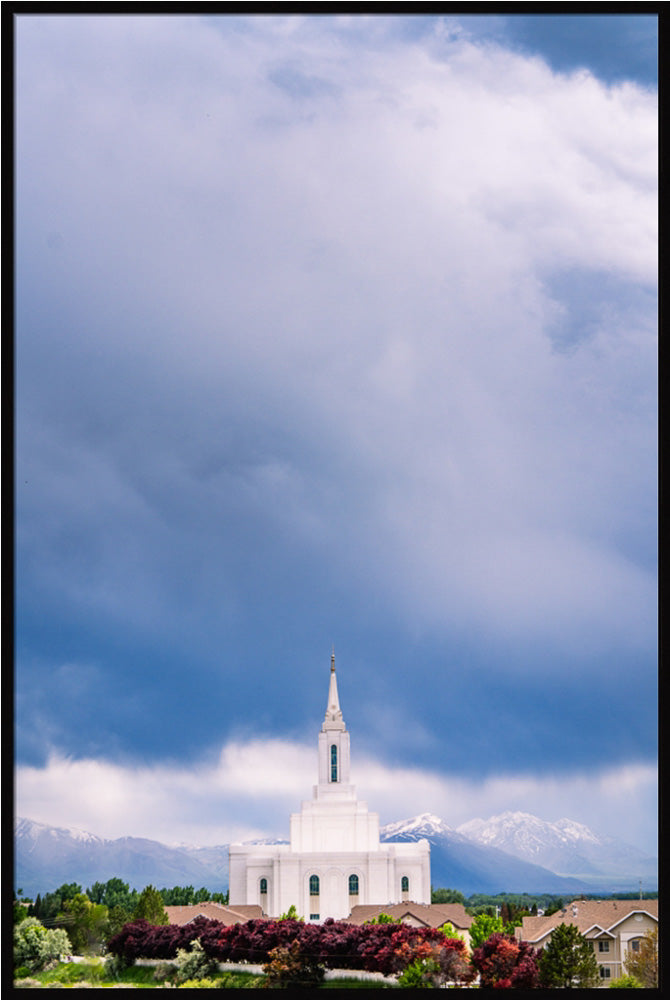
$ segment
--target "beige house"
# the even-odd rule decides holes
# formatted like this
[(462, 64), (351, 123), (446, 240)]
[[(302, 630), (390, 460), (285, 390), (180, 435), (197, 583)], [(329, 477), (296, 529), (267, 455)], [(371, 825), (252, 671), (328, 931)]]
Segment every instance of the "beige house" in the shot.
[(622, 900), (581, 900), (577, 899), (550, 916), (524, 917), (521, 927), (516, 928), (516, 937), (527, 942), (537, 949), (546, 947), (556, 926), (563, 923), (574, 924), (585, 938), (591, 942), (599, 967), (601, 981), (604, 986), (625, 973), (624, 962), (629, 954), (638, 950), (646, 932), (658, 927), (658, 899)]
[(360, 925), (377, 918), (383, 913), (412, 927), (441, 927), (446, 923), (451, 923), (457, 933), (464, 938), (467, 947), (470, 947), (469, 931), (473, 918), (467, 914), (463, 905), (458, 903), (446, 904), (426, 904), (409, 902), (383, 905), (357, 905), (352, 908), (351, 914), (344, 922)]

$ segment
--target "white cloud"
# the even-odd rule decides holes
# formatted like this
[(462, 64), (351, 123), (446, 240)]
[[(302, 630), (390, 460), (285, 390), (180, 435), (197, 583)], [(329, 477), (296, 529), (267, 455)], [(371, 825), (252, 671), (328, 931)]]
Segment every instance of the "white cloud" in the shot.
[[(132, 835), (173, 843), (217, 844), (264, 835), (288, 836), (288, 818), (310, 794), (316, 778), (316, 747), (274, 738), (231, 742), (223, 747), (218, 759), (190, 767), (161, 765), (143, 767), (100, 760), (73, 760), (53, 753), (44, 768), (18, 766), (16, 782), (16, 814), (53, 825), (76, 827), (109, 838)], [(424, 812), (436, 813), (453, 827), (477, 816), (485, 818), (509, 809), (529, 812), (550, 821), (565, 817), (587, 824), (597, 832), (615, 836), (654, 851), (657, 770), (653, 765), (632, 764), (597, 772), (576, 772), (555, 776), (495, 774), (478, 779), (464, 779), (415, 768), (389, 767), (368, 757), (357, 762), (352, 775), (359, 797), (380, 814), (382, 824)]]

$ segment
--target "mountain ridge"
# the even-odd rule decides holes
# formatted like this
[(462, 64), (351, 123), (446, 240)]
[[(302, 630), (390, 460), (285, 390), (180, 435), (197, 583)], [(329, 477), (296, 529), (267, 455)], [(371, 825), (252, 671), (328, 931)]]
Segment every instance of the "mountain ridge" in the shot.
[[(562, 820), (552, 824), (525, 813), (507, 813), (485, 820), (472, 820), (454, 829), (432, 813), (424, 813), (380, 827), (381, 842), (428, 840), (431, 844), (431, 880), (434, 887), (456, 888), (467, 896), (477, 892), (493, 894), (504, 891), (569, 893), (578, 892), (635, 890), (641, 877), (650, 889), (657, 886), (656, 861), (644, 853), (613, 838), (600, 837), (576, 821)], [(19, 817), (15, 821), (15, 882), (27, 896), (52, 891), (63, 883), (76, 882), (84, 888), (116, 876), (138, 890), (151, 883), (159, 888), (177, 885), (204, 886), (213, 892), (228, 890), (228, 844), (201, 847), (194, 845), (168, 845), (147, 838), (127, 836), (110, 840), (74, 827), (58, 827)], [(542, 862), (549, 856), (580, 864), (582, 870), (557, 870)], [(283, 841), (267, 839), (263, 842), (274, 843)]]

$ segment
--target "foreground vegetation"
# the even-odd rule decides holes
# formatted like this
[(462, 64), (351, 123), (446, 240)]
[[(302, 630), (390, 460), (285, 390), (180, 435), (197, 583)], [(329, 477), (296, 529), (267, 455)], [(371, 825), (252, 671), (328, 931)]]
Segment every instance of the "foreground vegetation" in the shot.
[[(547, 947), (539, 952), (513, 936), (525, 913), (552, 912), (564, 903), (560, 897), (505, 894), (465, 898), (455, 890), (433, 890), (433, 902), (466, 904), (472, 915), (469, 947), (450, 923), (438, 928), (408, 926), (383, 914), (363, 926), (328, 919), (322, 924), (308, 924), (297, 918), (294, 908), (277, 920), (259, 919), (229, 926), (200, 916), (186, 925), (169, 925), (165, 908), (165, 897), (186, 899), (196, 894), (193, 889), (158, 890), (149, 885), (139, 894), (117, 878), (84, 893), (74, 882), (29, 905), (15, 898), (14, 963), (17, 988), (92, 987), (315, 988), (480, 986), (511, 989), (592, 987), (598, 984), (598, 968), (591, 944), (571, 925), (558, 925)], [(621, 989), (658, 986), (658, 943), (656, 931), (646, 935), (638, 953), (627, 962), (624, 976), (610, 984)], [(387, 981), (325, 980), (327, 969), (381, 974)], [(263, 969), (262, 973), (221, 968), (221, 963), (249, 963)], [(71, 954), (92, 956), (89, 962), (61, 961)], [(148, 958), (154, 961), (149, 967), (137, 962)]]
[[(170, 982), (162, 971), (153, 966), (131, 966), (119, 972), (107, 971), (103, 962), (79, 963), (75, 964), (61, 962), (48, 970), (23, 975), (24, 969), (16, 970), (14, 985), (18, 988), (52, 988), (56, 986), (68, 987), (77, 984), (87, 984), (95, 988), (163, 988), (166, 982)], [(231, 988), (257, 988), (263, 985), (265, 977), (253, 973), (237, 972), (220, 972), (211, 977), (211, 986)], [(183, 987), (191, 988), (193, 983), (184, 982)], [(197, 984), (201, 987), (206, 983), (204, 979)]]

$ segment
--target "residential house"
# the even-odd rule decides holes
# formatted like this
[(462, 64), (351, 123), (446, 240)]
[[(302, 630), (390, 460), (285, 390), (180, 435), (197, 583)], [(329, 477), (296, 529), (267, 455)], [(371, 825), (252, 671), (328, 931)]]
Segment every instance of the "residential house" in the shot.
[(544, 948), (549, 943), (554, 928), (561, 923), (573, 924), (592, 945), (598, 963), (601, 982), (604, 986), (625, 973), (624, 963), (629, 953), (639, 950), (640, 943), (646, 932), (658, 927), (658, 899), (622, 900), (591, 900), (577, 899), (562, 909), (548, 916), (523, 917), (522, 927), (515, 928), (516, 937), (527, 942), (536, 948)]
[(351, 915), (343, 921), (360, 925), (378, 918), (383, 913), (410, 926), (419, 927), (441, 927), (446, 923), (451, 923), (455, 930), (465, 941), (466, 945), (470, 947), (469, 931), (473, 918), (467, 914), (463, 905), (459, 903), (441, 904), (427, 904), (409, 902), (381, 905), (357, 905), (352, 908)]

